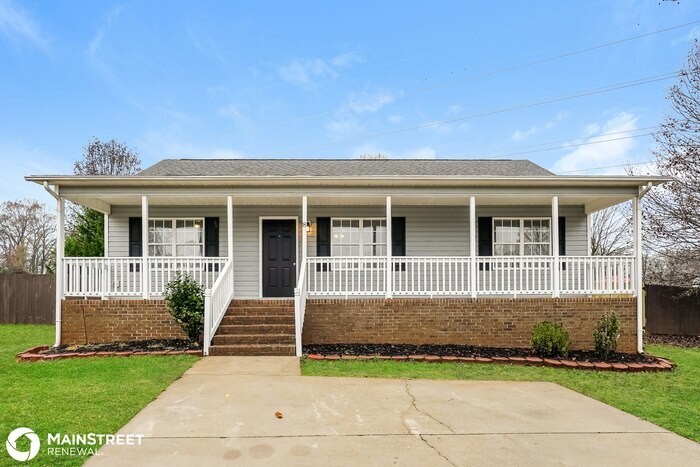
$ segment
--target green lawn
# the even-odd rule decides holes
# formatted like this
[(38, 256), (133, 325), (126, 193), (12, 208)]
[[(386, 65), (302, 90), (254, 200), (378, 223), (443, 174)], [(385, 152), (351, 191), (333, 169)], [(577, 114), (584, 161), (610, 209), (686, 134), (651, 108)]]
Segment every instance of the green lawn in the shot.
[(554, 382), (594, 398), (682, 435), (700, 443), (700, 350), (657, 345), (647, 347), (647, 353), (670, 358), (679, 365), (674, 372), (624, 374), (620, 373), (503, 365), (490, 365), (447, 363), (442, 364), (375, 360), (367, 361), (316, 361), (305, 359), (302, 365), (302, 375), (401, 378), (532, 381), (545, 381)]
[(42, 444), (39, 454), (30, 464), (35, 465), (81, 465), (86, 457), (47, 457), (44, 443), (47, 433), (114, 433), (177, 378), (198, 359), (193, 356), (168, 356), (110, 357), (62, 360), (47, 362), (19, 363), (15, 362), (15, 354), (33, 346), (53, 343), (54, 327), (50, 325), (0, 325), (0, 466), (13, 463), (4, 446), (8, 432), (18, 427), (29, 427), (38, 434)]

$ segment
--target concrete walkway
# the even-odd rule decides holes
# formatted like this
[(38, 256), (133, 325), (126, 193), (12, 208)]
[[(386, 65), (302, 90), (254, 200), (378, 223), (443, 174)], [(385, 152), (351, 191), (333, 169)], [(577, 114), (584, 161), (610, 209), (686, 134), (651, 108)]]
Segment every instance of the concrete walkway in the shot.
[(198, 465), (390, 465), (590, 465), (679, 466), (700, 465), (700, 445), (621, 411), (552, 383), (403, 380), (350, 378), (300, 377), (298, 359), (290, 357), (209, 357), (199, 361), (119, 432), (145, 435), (143, 446), (104, 447), (86, 465), (166, 465), (170, 467)]

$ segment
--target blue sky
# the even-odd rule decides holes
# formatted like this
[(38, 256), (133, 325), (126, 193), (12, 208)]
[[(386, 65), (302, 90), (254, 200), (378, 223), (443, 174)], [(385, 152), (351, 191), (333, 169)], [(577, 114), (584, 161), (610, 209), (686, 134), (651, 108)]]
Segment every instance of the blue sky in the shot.
[(165, 157), (221, 158), (238, 157), (350, 158), (380, 153), (396, 158), (496, 157), (536, 149), (533, 145), (580, 138), (577, 142), (617, 139), (609, 142), (513, 156), (530, 159), (554, 171), (581, 174), (624, 172), (624, 168), (589, 169), (650, 160), (651, 137), (629, 137), (649, 132), (642, 129), (659, 124), (667, 111), (666, 90), (674, 81), (669, 79), (613, 91), (488, 115), (492, 111), (677, 71), (683, 65), (693, 39), (700, 36), (700, 23), (555, 60), (519, 67), (536, 61), (700, 20), (700, 4), (686, 1), (492, 2), (222, 2), (121, 2), (0, 0), (0, 157), (3, 168), (0, 201), (27, 196), (49, 201), (42, 189), (22, 181), (25, 174), (69, 173), (90, 137), (122, 140), (139, 152), (145, 167)]

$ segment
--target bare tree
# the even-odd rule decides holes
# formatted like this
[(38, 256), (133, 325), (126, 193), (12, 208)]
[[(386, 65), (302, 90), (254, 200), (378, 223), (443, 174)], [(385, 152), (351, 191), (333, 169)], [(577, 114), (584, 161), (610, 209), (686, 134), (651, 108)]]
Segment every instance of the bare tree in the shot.
[(591, 254), (599, 256), (613, 256), (627, 254), (631, 251), (632, 240), (630, 216), (630, 210), (628, 205), (617, 205), (606, 209), (598, 211), (592, 214), (590, 231), (591, 239)]
[(52, 271), (55, 258), (55, 226), (53, 214), (42, 204), (35, 200), (26, 199), (17, 201), (8, 201), (0, 204), (0, 269), (16, 272), (26, 272), (40, 274)]
[(667, 116), (659, 131), (654, 134), (657, 145), (654, 151), (657, 169), (661, 175), (672, 177), (672, 181), (665, 184), (659, 189), (651, 191), (645, 199), (644, 210), (648, 228), (648, 248), (657, 259), (665, 257), (673, 266), (675, 285), (693, 285), (698, 283), (700, 267), (700, 43), (696, 40), (693, 45), (685, 67), (679, 73), (678, 83), (670, 88), (667, 98), (671, 102), (672, 113)]
[(84, 149), (83, 160), (74, 162), (74, 172), (78, 175), (133, 175), (140, 171), (140, 167), (141, 161), (138, 155), (134, 150), (127, 147), (125, 143), (119, 142), (113, 139), (106, 142), (102, 142), (97, 138), (93, 138)]

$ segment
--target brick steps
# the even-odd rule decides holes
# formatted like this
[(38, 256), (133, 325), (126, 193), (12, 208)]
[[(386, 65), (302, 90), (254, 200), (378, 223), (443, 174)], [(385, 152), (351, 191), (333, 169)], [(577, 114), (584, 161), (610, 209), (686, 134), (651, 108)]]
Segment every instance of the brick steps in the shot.
[(295, 345), (261, 344), (234, 344), (232, 345), (215, 345), (210, 348), (210, 355), (215, 356), (294, 356), (295, 352)]
[(210, 355), (234, 355), (238, 356), (251, 355), (295, 355), (294, 301), (286, 300), (233, 300), (230, 305), (214, 337), (210, 351)]
[(252, 344), (277, 344), (294, 345), (295, 341), (295, 337), (294, 334), (282, 334), (262, 333), (260, 334), (217, 334), (213, 340), (214, 345)]

